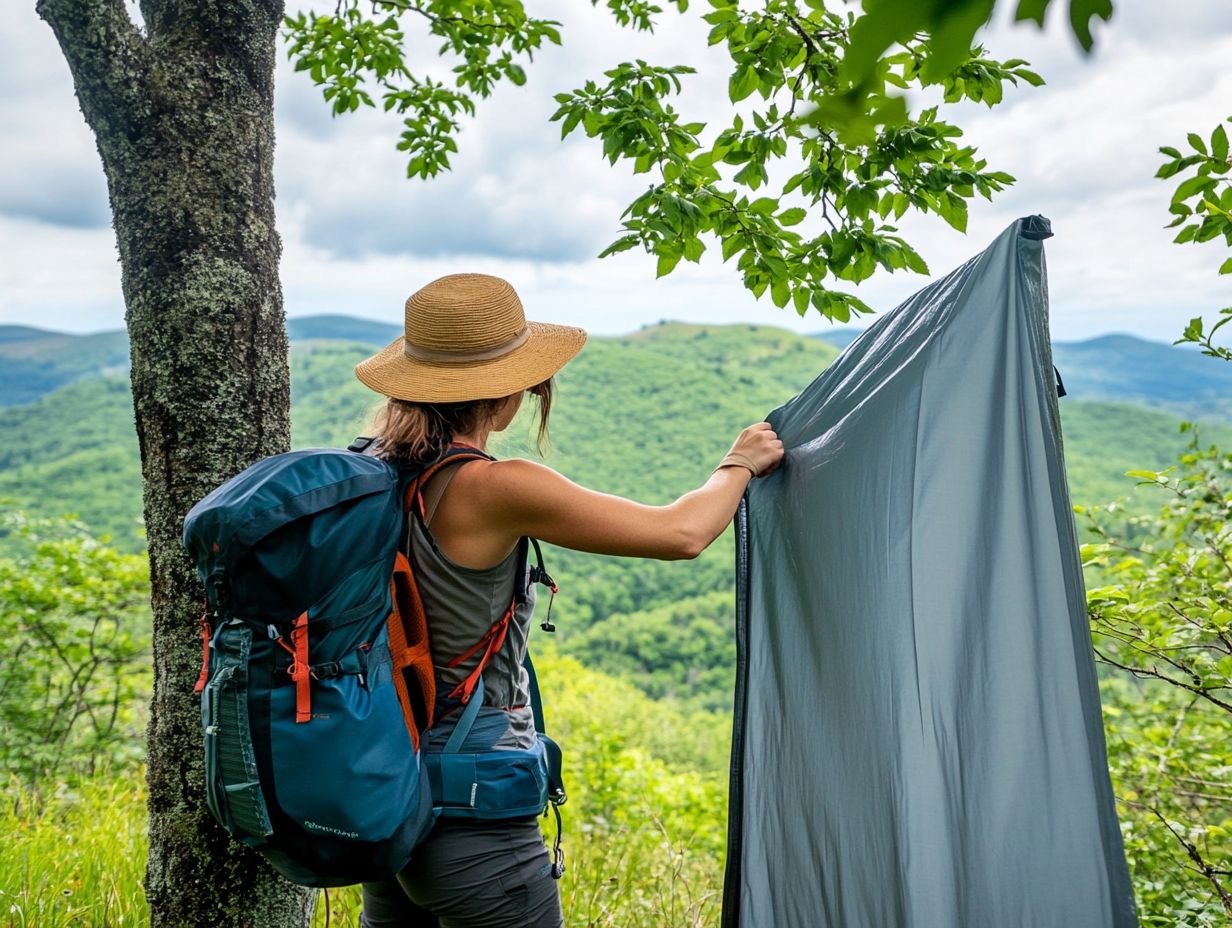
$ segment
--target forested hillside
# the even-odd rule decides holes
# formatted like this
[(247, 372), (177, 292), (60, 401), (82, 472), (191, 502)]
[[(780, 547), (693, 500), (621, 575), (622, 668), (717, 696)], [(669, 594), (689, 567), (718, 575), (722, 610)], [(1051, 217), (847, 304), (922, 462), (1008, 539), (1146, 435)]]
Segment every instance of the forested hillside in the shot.
[[(823, 341), (764, 326), (696, 326), (664, 323), (622, 338), (595, 338), (562, 374), (552, 415), (550, 464), (585, 485), (655, 503), (667, 502), (701, 483), (743, 426), (759, 419), (800, 390), (837, 355), (837, 349)], [(652, 696), (670, 696), (696, 708), (723, 710), (730, 699), (733, 662), (731, 532), (691, 562), (626, 561), (548, 548), (547, 559), (562, 588), (554, 607), (561, 649), (636, 684)], [(139, 468), (126, 378), (94, 378), (59, 387), (33, 403), (0, 409), (0, 496), (37, 515), (76, 514), (94, 531), (110, 534), (117, 548), (141, 550)], [(1068, 468), (1075, 502), (1104, 503), (1133, 491), (1125, 470), (1166, 467), (1184, 445), (1176, 416), (1138, 406), (1086, 402), (1072, 395), (1062, 401)], [(364, 430), (379, 399), (353, 377), (354, 364), (371, 353), (371, 345), (335, 338), (355, 331), (345, 318), (325, 317), (300, 332), (315, 337), (295, 342), (293, 350), (293, 436), (296, 447), (345, 444)], [(495, 445), (497, 455), (531, 455), (529, 419), (524, 416)], [(1232, 430), (1215, 423), (1209, 437), (1223, 439)], [(374, 323), (359, 333), (378, 338), (386, 334)]]

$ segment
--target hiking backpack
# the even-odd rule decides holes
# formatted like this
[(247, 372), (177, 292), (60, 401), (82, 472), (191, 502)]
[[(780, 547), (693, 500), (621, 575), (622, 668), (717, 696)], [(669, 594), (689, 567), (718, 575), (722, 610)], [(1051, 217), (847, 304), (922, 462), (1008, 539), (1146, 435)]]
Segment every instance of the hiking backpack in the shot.
[[(206, 589), (202, 668), (196, 687), (202, 698), (207, 805), (217, 821), (235, 838), (261, 852), (281, 875), (300, 885), (326, 887), (390, 878), (403, 868), (438, 816), (500, 818), (541, 813), (564, 802), (559, 749), (544, 733), (538, 689), (528, 658), (537, 741), (534, 751), (464, 751), (464, 740), (483, 700), (482, 669), (503, 644), (508, 623), (532, 580), (552, 586), (536, 543), (524, 538), (510, 608), (475, 646), (450, 663), (455, 665), (482, 651), (480, 663), (452, 696), (462, 714), (443, 752), (423, 752), (437, 700), (428, 625), (409, 554), (408, 518), (423, 503), (418, 489), (441, 467), (465, 459), (492, 458), (474, 449), (452, 447), (428, 467), (412, 470), (362, 453), (371, 440), (362, 439), (348, 449), (309, 449), (266, 457), (221, 485), (193, 507), (185, 519), (183, 540)], [(534, 543), (538, 564), (528, 569), (529, 543)]]

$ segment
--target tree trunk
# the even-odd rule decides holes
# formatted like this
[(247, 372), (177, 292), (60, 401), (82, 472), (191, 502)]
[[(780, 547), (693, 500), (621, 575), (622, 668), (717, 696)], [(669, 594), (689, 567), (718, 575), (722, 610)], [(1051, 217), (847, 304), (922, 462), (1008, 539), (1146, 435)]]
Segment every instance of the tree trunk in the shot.
[(153, 926), (253, 926), (267, 928), (304, 925), (315, 896), (281, 881), (255, 854), (230, 841), (205, 809), (202, 740), (194, 683), (202, 661), (198, 625), (203, 593), (179, 539), (185, 512), (212, 488), (258, 458), (289, 448), (289, 379), (285, 322), (278, 276), (279, 243), (273, 212), (273, 71), (282, 0), (143, 0), (144, 35), (129, 19), (122, 0), (38, 0), (37, 11), (51, 25), (71, 69), (81, 109), (94, 133), (107, 178), (120, 257), (132, 357), (132, 385), (143, 472), (153, 611), (154, 694), (148, 737), (150, 848), (145, 887)]

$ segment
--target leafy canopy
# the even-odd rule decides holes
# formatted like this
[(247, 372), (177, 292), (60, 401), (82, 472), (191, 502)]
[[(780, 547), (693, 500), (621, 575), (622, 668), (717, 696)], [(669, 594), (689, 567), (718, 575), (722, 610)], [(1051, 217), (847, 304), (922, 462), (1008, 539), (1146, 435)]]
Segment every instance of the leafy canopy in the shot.
[[(734, 261), (746, 288), (802, 315), (812, 309), (838, 321), (870, 309), (837, 285), (860, 283), (880, 268), (928, 273), (924, 260), (894, 225), (909, 211), (932, 214), (965, 231), (969, 200), (1003, 190), (1014, 178), (990, 167), (933, 106), (911, 115), (901, 91), (936, 86), (947, 102), (970, 100), (996, 105), (1010, 83), (1042, 84), (1024, 60), (994, 61), (971, 41), (991, 10), (992, 0), (952, 4), (873, 0), (861, 15), (832, 0), (771, 0), (756, 9), (732, 0), (709, 0), (710, 45), (723, 45), (730, 59), (731, 118), (715, 126), (688, 119), (671, 101), (682, 94), (691, 67), (626, 61), (580, 87), (556, 95), (562, 138), (579, 129), (601, 143), (604, 156), (652, 176), (648, 189), (624, 210), (622, 232), (601, 254), (640, 248), (656, 257), (658, 276), (670, 273), (682, 260), (698, 262), (709, 245), (717, 245), (725, 261)], [(561, 42), (560, 22), (531, 16), (519, 0), (342, 0), (331, 14), (300, 13), (286, 19), (290, 56), (322, 88), (336, 115), (376, 104), (403, 117), (399, 149), (406, 153), (408, 175), (427, 179), (448, 168), (462, 118), (503, 79), (521, 85), (536, 49)], [(413, 70), (404, 52), (409, 21), (416, 21), (441, 40), (438, 53), (453, 60), (454, 87)], [(664, 9), (645, 0), (606, 0), (618, 25), (649, 31)], [(1047, 0), (1021, 0), (1019, 15), (1041, 16)], [(915, 25), (886, 32), (887, 20)]]

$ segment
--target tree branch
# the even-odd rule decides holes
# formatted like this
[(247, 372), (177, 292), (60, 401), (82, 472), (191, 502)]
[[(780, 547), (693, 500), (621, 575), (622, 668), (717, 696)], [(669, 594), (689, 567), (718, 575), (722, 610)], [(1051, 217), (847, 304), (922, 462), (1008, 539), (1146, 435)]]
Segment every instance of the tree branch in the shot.
[(1130, 666), (1112, 659), (1102, 653), (1096, 648), (1094, 652), (1099, 660), (1107, 664), (1127, 672), (1140, 679), (1155, 678), (1196, 695), (1226, 711), (1232, 713), (1232, 704), (1212, 695), (1212, 690), (1223, 689), (1224, 687), (1207, 688), (1200, 685), (1191, 685), (1152, 668), (1148, 669)]
[(36, 12), (51, 27), (69, 65), (81, 109), (88, 123), (100, 141), (106, 136), (105, 129), (117, 123), (131, 124), (141, 116), (149, 105), (145, 87), (154, 60), (148, 44), (128, 15), (122, 0), (36, 0)]

